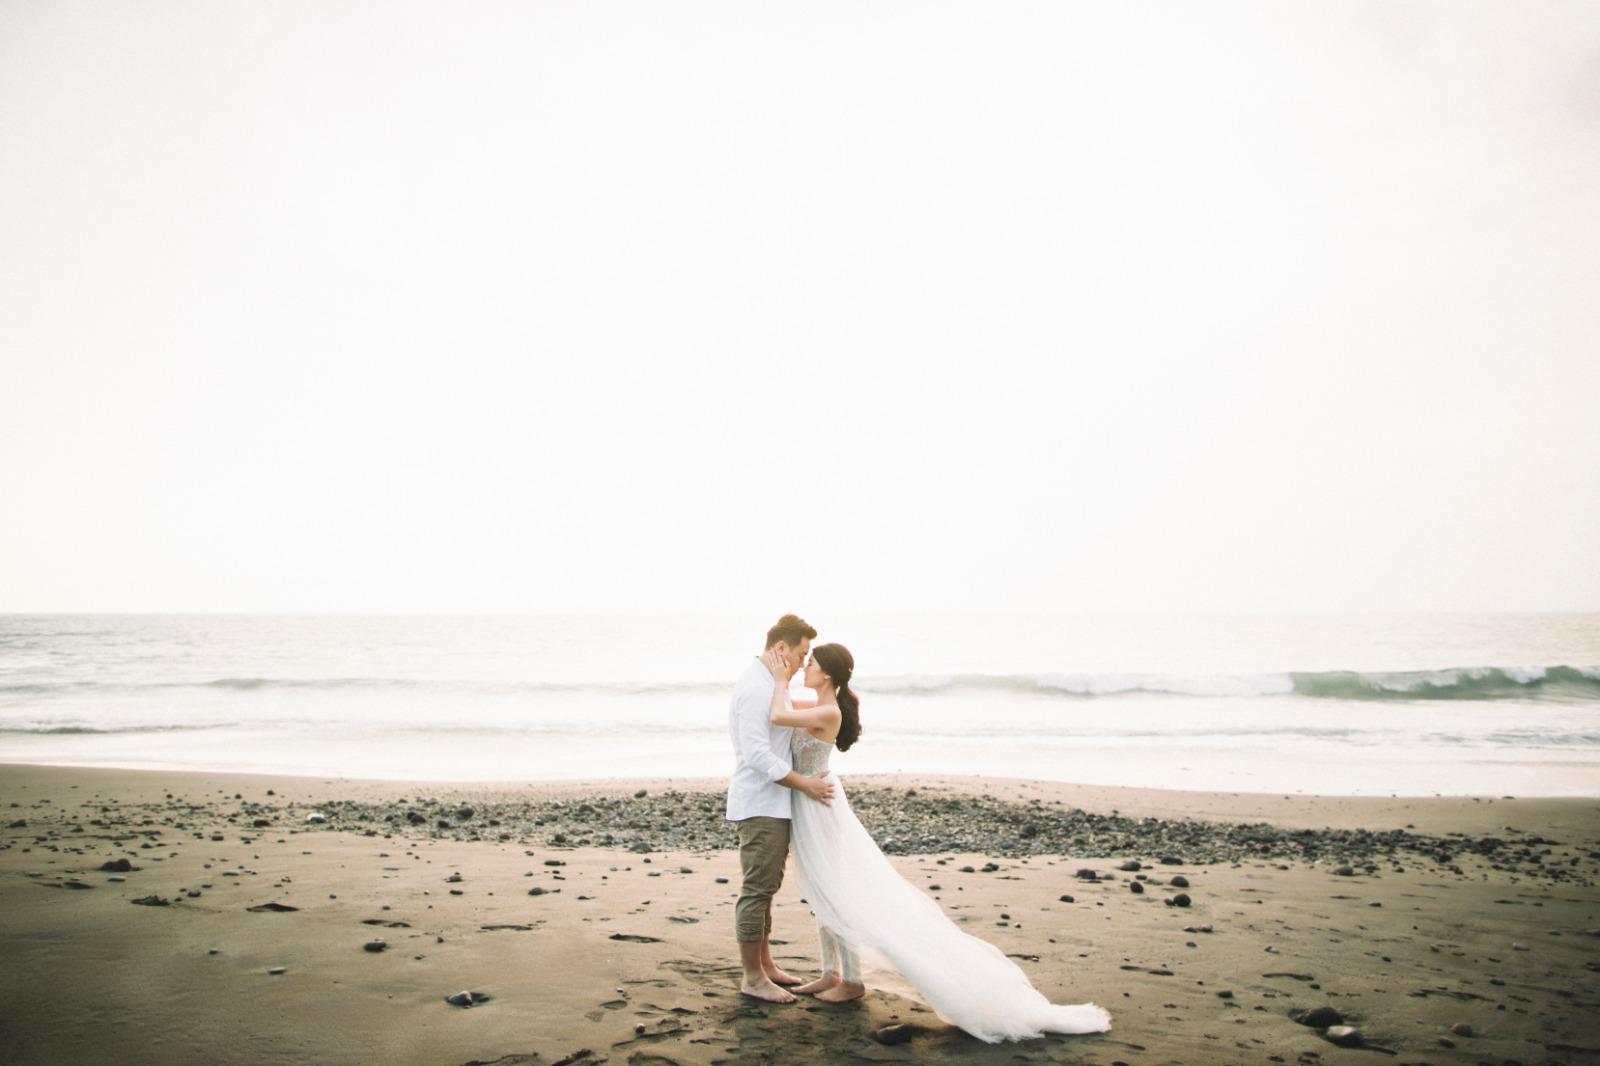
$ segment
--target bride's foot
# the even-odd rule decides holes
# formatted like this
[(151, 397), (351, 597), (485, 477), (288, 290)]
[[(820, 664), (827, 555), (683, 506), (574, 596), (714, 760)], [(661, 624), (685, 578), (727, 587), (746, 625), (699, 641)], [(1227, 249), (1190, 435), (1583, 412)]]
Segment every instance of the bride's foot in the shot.
[(796, 997), (764, 977), (756, 982), (746, 979), (741, 981), (740, 991), (743, 995), (769, 1002), (776, 1004), (791, 1004), (796, 1002)]
[(830, 973), (808, 983), (791, 989), (798, 994), (813, 994), (836, 987), (840, 982), (838, 975)]
[(792, 986), (801, 984), (801, 979), (781, 970), (774, 965), (763, 968), (767, 979), (777, 986)]
[(866, 990), (863, 984), (856, 982), (841, 982), (837, 986), (816, 994), (815, 998), (820, 1001), (833, 1004), (839, 1004), (855, 1000), (864, 996)]

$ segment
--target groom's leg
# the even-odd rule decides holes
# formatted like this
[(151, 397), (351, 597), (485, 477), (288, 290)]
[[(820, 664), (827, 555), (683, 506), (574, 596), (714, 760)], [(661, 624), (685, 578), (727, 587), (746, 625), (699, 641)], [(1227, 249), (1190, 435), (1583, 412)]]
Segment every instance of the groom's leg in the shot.
[(735, 927), (744, 974), (742, 990), (778, 1002), (792, 1002), (794, 998), (769, 980), (765, 961), (772, 897), (780, 887), (789, 845), (790, 827), (787, 819), (759, 817), (738, 821), (742, 875), (741, 892), (735, 908)]
[(781, 886), (789, 846), (790, 824), (787, 819), (756, 817), (737, 822), (740, 845), (742, 884), (735, 911), (736, 939), (741, 943), (763, 943), (770, 931), (770, 910), (772, 898)]

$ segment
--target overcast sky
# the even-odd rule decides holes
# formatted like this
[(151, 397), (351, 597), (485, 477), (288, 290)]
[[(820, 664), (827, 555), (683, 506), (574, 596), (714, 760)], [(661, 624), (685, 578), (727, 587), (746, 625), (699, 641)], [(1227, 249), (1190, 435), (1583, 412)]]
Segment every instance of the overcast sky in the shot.
[(0, 4), (0, 610), (480, 610), (485, 611), (976, 608), (1049, 610), (1600, 609), (1600, 5), (1577, 3), (727, 3), (65, 2)]

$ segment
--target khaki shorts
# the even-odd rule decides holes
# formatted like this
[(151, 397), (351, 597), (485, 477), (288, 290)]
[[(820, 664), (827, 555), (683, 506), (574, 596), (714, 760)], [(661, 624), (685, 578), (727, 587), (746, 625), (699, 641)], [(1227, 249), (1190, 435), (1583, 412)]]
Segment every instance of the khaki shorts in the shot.
[(735, 911), (736, 940), (742, 943), (763, 941), (770, 934), (772, 898), (781, 886), (789, 848), (791, 824), (788, 819), (769, 817), (753, 817), (736, 822), (740, 845), (742, 884)]

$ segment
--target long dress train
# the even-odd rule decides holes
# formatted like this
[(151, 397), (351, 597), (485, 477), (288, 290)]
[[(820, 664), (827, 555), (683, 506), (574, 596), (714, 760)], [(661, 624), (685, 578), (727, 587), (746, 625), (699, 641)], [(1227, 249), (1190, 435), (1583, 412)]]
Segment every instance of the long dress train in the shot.
[[(793, 797), (791, 840), (800, 887), (817, 918), (825, 969), (854, 970), (853, 948), (868, 948), (887, 960), (941, 1017), (987, 1043), (1034, 1038), (1046, 1032), (1073, 1034), (1109, 1031), (1111, 1015), (1095, 1004), (1054, 1005), (1033, 987), (1022, 970), (993, 945), (961, 930), (931, 898), (902, 877), (891, 865), (851, 809), (842, 783), (833, 777), (835, 792), (829, 807), (797, 794)], [(811, 775), (827, 768), (834, 745), (797, 728), (793, 740), (794, 770)]]

